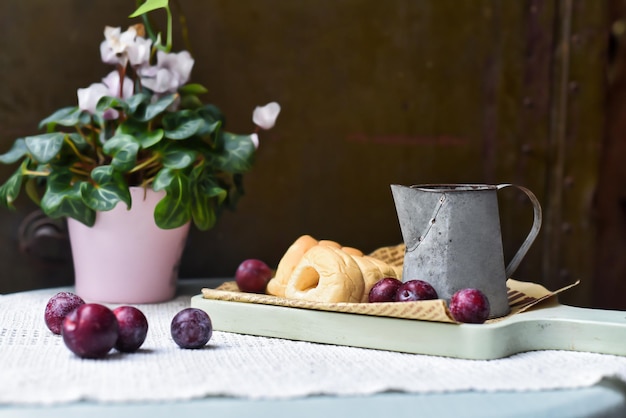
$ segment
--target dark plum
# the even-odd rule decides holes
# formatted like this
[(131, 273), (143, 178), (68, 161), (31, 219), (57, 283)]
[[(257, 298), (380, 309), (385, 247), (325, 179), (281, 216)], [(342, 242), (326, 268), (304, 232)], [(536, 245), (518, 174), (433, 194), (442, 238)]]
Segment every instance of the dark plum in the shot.
[(396, 294), (395, 301), (399, 302), (416, 301), (437, 299), (438, 295), (434, 288), (426, 281), (414, 279), (404, 282), (398, 289)]
[(200, 348), (206, 345), (212, 336), (212, 323), (208, 314), (202, 310), (195, 308), (186, 308), (177, 313), (172, 320), (171, 325), (171, 335), (176, 344), (182, 348), (193, 349)]
[(119, 332), (119, 326), (115, 315), (108, 307), (95, 303), (87, 303), (80, 306), (65, 317), (62, 326), (62, 332), (63, 340), (66, 345), (73, 353), (82, 358), (100, 358), (106, 356), (109, 351), (113, 348), (118, 338)]
[(267, 285), (273, 274), (271, 268), (263, 261), (256, 259), (247, 259), (240, 264), (237, 269), (235, 275), (235, 280), (240, 290), (244, 292), (253, 293), (264, 293)]
[(395, 278), (391, 277), (387, 277), (380, 280), (374, 284), (369, 293), (368, 298), (369, 302), (391, 302), (395, 301), (396, 294), (402, 283), (401, 281)]
[(62, 322), (66, 315), (71, 312), (79, 306), (85, 303), (83, 299), (74, 293), (68, 292), (59, 292), (50, 298), (46, 305), (44, 315), (44, 319), (47, 326), (54, 334), (61, 334)]
[(117, 319), (119, 327), (119, 333), (118, 338), (115, 344), (115, 348), (119, 351), (128, 353), (137, 351), (145, 341), (148, 330), (148, 322), (144, 314), (137, 308), (130, 306), (120, 306), (112, 310)]
[(472, 288), (458, 290), (451, 298), (449, 304), (449, 310), (455, 320), (459, 322), (480, 324), (485, 322), (488, 318), (490, 313), (490, 306), (488, 298), (480, 290)]

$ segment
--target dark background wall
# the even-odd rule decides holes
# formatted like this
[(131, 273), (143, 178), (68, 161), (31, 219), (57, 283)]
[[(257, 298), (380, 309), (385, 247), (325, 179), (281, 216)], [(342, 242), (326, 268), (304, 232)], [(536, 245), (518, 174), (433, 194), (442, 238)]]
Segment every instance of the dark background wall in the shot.
[[(230, 277), (243, 258), (260, 258), (275, 266), (290, 243), (304, 233), (368, 250), (402, 241), (389, 185), (454, 182), (516, 183), (534, 190), (544, 207), (544, 228), (514, 278), (538, 282), (555, 289), (581, 278), (581, 284), (562, 297), (566, 303), (626, 308), (606, 287), (623, 288), (623, 268), (613, 268), (610, 278), (598, 259), (611, 266), (622, 257), (626, 244), (598, 255), (599, 248), (613, 248), (604, 232), (617, 222), (610, 216), (621, 189), (599, 187), (601, 182), (617, 185), (613, 174), (607, 172), (607, 141), (621, 143), (617, 129), (609, 136), (611, 98), (621, 73), (609, 80), (608, 71), (615, 68), (608, 52), (612, 23), (622, 17), (621, 2), (586, 1), (410, 0), (261, 0), (178, 1), (186, 17), (196, 64), (191, 78), (209, 88), (207, 99), (220, 107), (227, 116), (228, 130), (245, 133), (253, 129), (251, 114), (254, 106), (276, 100), (284, 107), (275, 129), (263, 134), (255, 168), (245, 179), (246, 194), (235, 213), (227, 213), (209, 233), (192, 230), (181, 268), (182, 277)], [(76, 104), (76, 89), (97, 81), (110, 70), (98, 60), (104, 25), (127, 26), (134, 0), (3, 0), (0, 4), (0, 148), (7, 149), (14, 138), (36, 132), (37, 122), (59, 107)], [(62, 220), (52, 223), (37, 216), (34, 205), (22, 198), (17, 212), (0, 212), (0, 292), (72, 283), (71, 256)], [(507, 260), (514, 254), (530, 227), (533, 211), (522, 194), (507, 190), (500, 195), (503, 241)], [(15, 167), (0, 167), (0, 176), (5, 179)], [(611, 152), (613, 167), (621, 166), (618, 156)], [(175, 50), (185, 48), (178, 36)]]

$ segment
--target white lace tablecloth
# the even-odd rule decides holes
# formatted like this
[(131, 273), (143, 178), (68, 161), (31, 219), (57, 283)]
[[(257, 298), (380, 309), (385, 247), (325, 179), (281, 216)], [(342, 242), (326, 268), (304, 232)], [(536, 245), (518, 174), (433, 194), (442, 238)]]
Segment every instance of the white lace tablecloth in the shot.
[(279, 399), (325, 394), (332, 395), (363, 395), (389, 391), (424, 393), (463, 391), (524, 391), (591, 386), (606, 376), (626, 381), (626, 358), (617, 356), (559, 351), (528, 352), (497, 360), (477, 361), (398, 353), (216, 332), (207, 346), (199, 350), (179, 349), (170, 337), (170, 321), (176, 312), (190, 306), (190, 296), (181, 296), (170, 302), (161, 304), (137, 305), (147, 316), (150, 328), (146, 341), (138, 353), (122, 354), (113, 351), (104, 359), (95, 360), (79, 359), (66, 348), (60, 336), (52, 334), (46, 327), (43, 318), (44, 307), (50, 297), (59, 290), (72, 290), (56, 288), (0, 296), (0, 404), (52, 404), (86, 400), (108, 402), (172, 401), (212, 396)]

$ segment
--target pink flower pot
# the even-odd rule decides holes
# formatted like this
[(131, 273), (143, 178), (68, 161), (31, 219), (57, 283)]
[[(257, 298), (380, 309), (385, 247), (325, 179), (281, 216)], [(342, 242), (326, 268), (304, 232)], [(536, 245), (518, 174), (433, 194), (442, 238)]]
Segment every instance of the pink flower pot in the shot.
[(87, 301), (106, 303), (134, 304), (163, 302), (172, 299), (175, 295), (179, 264), (189, 230), (189, 223), (178, 228), (165, 230), (156, 226), (153, 215), (156, 204), (164, 196), (164, 192), (156, 192), (137, 187), (131, 188), (132, 206), (129, 211), (124, 203), (120, 203), (111, 211), (98, 212), (94, 226), (90, 228), (71, 218), (67, 219), (75, 273), (75, 292)]

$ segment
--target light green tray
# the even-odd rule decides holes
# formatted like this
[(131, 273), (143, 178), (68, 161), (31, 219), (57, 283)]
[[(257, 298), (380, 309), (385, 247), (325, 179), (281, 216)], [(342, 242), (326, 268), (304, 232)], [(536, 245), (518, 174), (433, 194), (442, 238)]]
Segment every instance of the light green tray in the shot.
[(211, 318), (215, 330), (244, 334), (357, 347), (470, 359), (494, 359), (506, 357), (519, 352), (547, 349), (594, 352), (607, 354), (626, 355), (626, 312), (580, 308), (559, 304), (555, 297), (532, 309), (498, 322), (483, 324), (453, 324), (321, 311), (277, 306), (207, 299), (197, 294), (191, 298), (191, 306), (205, 310)]

